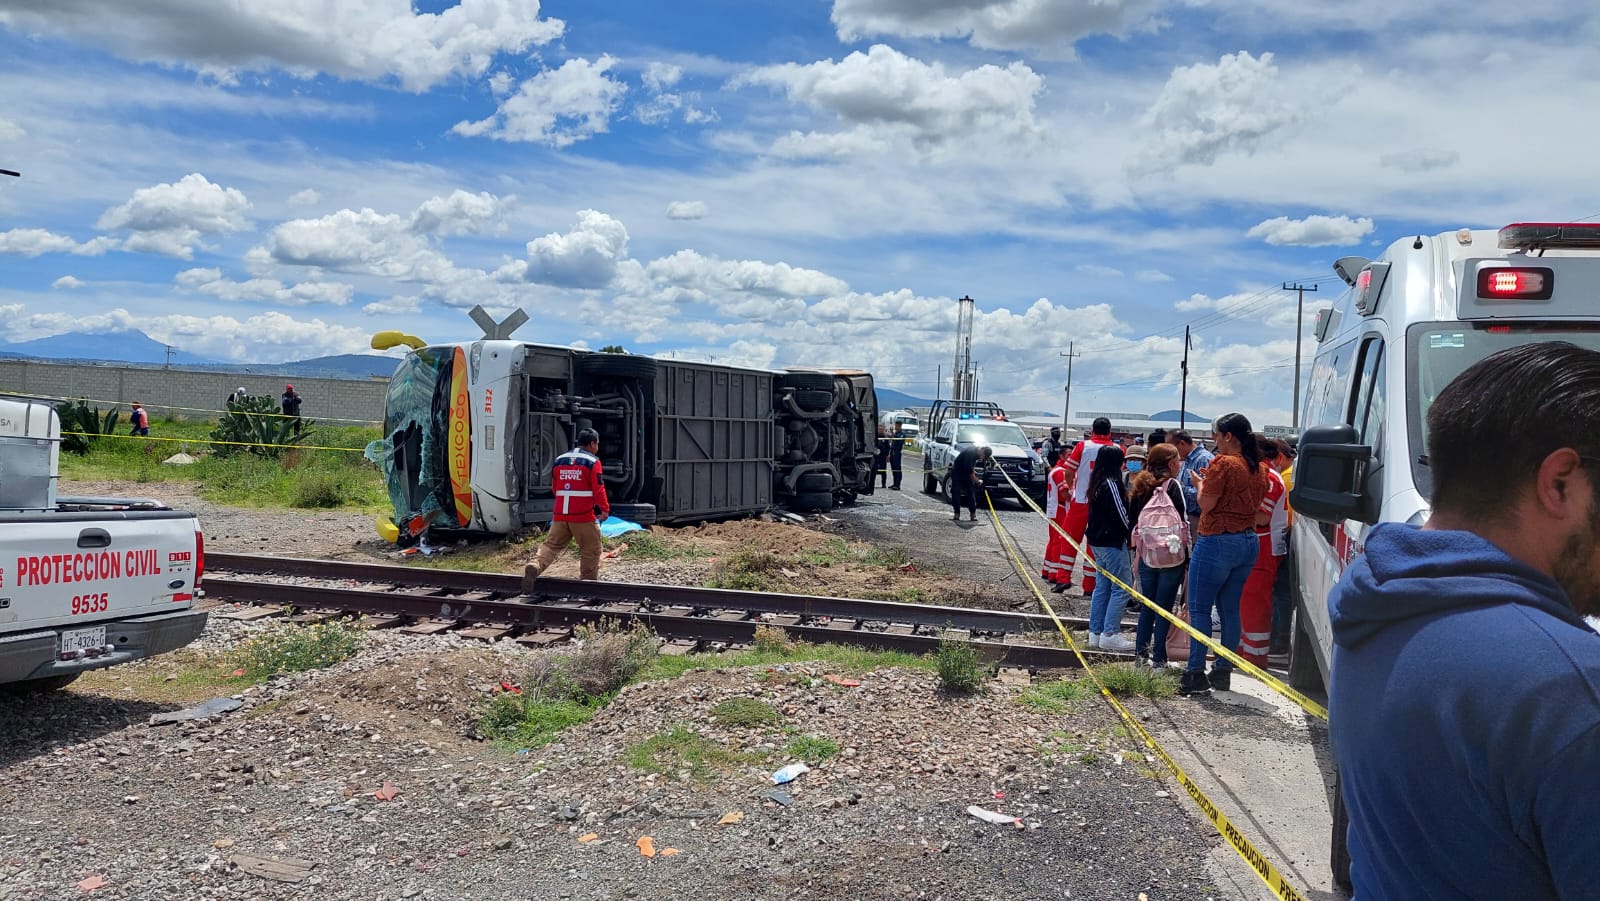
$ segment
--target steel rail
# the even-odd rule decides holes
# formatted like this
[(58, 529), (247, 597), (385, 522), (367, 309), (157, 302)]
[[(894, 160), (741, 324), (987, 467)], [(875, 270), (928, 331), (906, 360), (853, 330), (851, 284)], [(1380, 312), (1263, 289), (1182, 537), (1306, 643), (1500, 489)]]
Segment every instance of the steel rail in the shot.
[[(770, 624), (760, 618), (724, 618), (677, 612), (664, 613), (642, 607), (632, 610), (616, 609), (616, 605), (593, 605), (571, 600), (552, 602), (471, 599), (447, 595), (423, 595), (253, 580), (206, 577), (204, 584), (207, 597), (257, 604), (276, 604), (302, 609), (331, 609), (344, 612), (502, 624), (527, 632), (570, 627), (613, 619), (641, 622), (663, 638), (748, 644), (754, 641), (756, 628)], [(924, 655), (938, 649), (943, 636), (877, 630), (798, 623), (782, 626), (788, 636), (815, 643), (845, 644)], [(977, 649), (982, 659), (1008, 665), (1041, 668), (1077, 668), (1077, 659), (1068, 649), (1039, 645), (1015, 644), (979, 639), (964, 639)]]
[[(1054, 634), (1055, 626), (1047, 615), (898, 602), (639, 583), (587, 581), (548, 577), (539, 579), (533, 597), (541, 599), (581, 599), (598, 603), (633, 603), (851, 619), (962, 629), (978, 632)], [(207, 553), (205, 560), (208, 587), (212, 580), (210, 573), (270, 574), (444, 589), (460, 592), (489, 591), (506, 597), (523, 596), (520, 575), (309, 559)], [(1087, 626), (1086, 618), (1064, 618), (1064, 622), (1080, 629)]]

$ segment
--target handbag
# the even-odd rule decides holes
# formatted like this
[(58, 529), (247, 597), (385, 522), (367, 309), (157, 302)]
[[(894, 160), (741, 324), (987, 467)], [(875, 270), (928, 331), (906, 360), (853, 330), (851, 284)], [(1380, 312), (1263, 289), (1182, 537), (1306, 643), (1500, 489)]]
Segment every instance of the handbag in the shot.
[[(1168, 622), (1169, 630), (1166, 641), (1166, 655), (1169, 660), (1182, 660), (1187, 659), (1191, 640), (1189, 634)], [(1188, 608), (1186, 603), (1180, 603), (1173, 611), (1174, 615), (1185, 622), (1189, 622)]]

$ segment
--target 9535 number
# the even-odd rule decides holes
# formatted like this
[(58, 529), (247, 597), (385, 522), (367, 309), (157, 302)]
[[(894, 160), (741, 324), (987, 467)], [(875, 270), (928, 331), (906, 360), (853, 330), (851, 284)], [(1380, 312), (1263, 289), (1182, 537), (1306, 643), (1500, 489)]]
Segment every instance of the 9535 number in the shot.
[(106, 611), (109, 607), (109, 592), (98, 593), (73, 596), (71, 600), (71, 615), (93, 614)]

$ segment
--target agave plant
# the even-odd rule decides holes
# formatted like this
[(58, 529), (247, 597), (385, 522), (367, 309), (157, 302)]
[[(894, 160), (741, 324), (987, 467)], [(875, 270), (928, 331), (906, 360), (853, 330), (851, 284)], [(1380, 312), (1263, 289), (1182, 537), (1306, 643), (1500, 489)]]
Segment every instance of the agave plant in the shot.
[(216, 447), (215, 453), (222, 455), (243, 451), (269, 457), (277, 457), (286, 449), (304, 442), (311, 435), (312, 420), (302, 419), (297, 423), (296, 418), (280, 415), (274, 398), (260, 395), (248, 395), (238, 399), (230, 398), (227, 402), (227, 410), (210, 436), (213, 441), (221, 442)]
[(81, 455), (86, 454), (101, 436), (115, 433), (120, 417), (118, 411), (114, 407), (102, 413), (98, 407), (90, 407), (83, 398), (73, 402), (64, 402), (56, 406), (63, 434), (61, 448), (68, 452)]

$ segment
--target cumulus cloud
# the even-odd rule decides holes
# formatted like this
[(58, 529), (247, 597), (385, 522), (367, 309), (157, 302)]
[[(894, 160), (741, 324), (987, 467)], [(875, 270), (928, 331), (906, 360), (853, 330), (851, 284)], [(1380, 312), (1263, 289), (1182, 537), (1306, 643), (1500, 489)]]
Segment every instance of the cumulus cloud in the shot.
[(606, 131), (627, 87), (607, 74), (616, 61), (612, 56), (604, 55), (594, 61), (578, 58), (570, 59), (558, 69), (546, 70), (523, 82), (517, 92), (501, 102), (494, 114), (482, 120), (458, 122), (451, 130), (457, 134), (470, 137), (485, 136), (504, 141), (540, 143), (555, 147), (564, 147)]
[(304, 282), (287, 286), (277, 279), (254, 278), (243, 281), (236, 281), (225, 278), (220, 270), (215, 268), (193, 268), (178, 273), (174, 281), (183, 289), (229, 301), (244, 301), (267, 302), (293, 306), (300, 306), (318, 303), (337, 305), (347, 305), (354, 295), (354, 288), (347, 284), (331, 282)]
[(725, 260), (704, 256), (693, 250), (682, 250), (672, 255), (651, 261), (645, 268), (646, 276), (671, 299), (702, 301), (734, 293), (752, 293), (770, 297), (806, 298), (847, 292), (850, 287), (841, 280), (820, 271), (790, 266), (786, 263), (771, 263), (749, 260)]
[(289, 220), (273, 228), (263, 246), (246, 255), (247, 262), (257, 271), (271, 262), (377, 275), (410, 281), (443, 282), (454, 280), (460, 273), (432, 241), (439, 235), (476, 233), (498, 222), (516, 198), (456, 190), (447, 197), (431, 197), (410, 214), (380, 213), (367, 207), (360, 210), (343, 209), (319, 218)]
[(627, 258), (628, 232), (623, 223), (603, 213), (593, 210), (583, 210), (578, 212), (575, 227), (566, 233), (551, 233), (527, 243), (528, 262), (522, 274), (527, 281), (577, 289), (598, 289), (608, 286), (616, 275), (619, 263)]
[(0, 254), (5, 254), (35, 257), (48, 253), (65, 253), (82, 256), (97, 256), (117, 247), (117, 240), (106, 237), (97, 237), (85, 242), (79, 242), (67, 236), (56, 234), (43, 229), (27, 228), (0, 232)]
[(344, 78), (375, 81), (392, 78), (409, 91), (423, 91), (453, 76), (481, 77), (498, 53), (516, 53), (559, 37), (565, 28), (561, 20), (539, 19), (540, 0), (465, 0), (438, 13), (418, 13), (410, 0), (275, 0), (271, 3), (213, 2), (209, 0), (166, 0), (162, 3), (130, 6), (115, 0), (13, 0), (0, 13), (0, 25), (25, 33), (43, 33), (93, 43), (125, 58), (187, 67), (230, 78), (237, 72), (280, 69), (305, 78), (321, 72)]
[(450, 235), (475, 234), (481, 232), (485, 226), (497, 223), (515, 205), (515, 195), (500, 197), (486, 192), (474, 193), (457, 190), (447, 197), (434, 197), (422, 203), (412, 215), (411, 228), (420, 233)]
[(677, 220), (697, 220), (705, 217), (708, 212), (707, 203), (700, 201), (678, 201), (669, 203), (666, 212), (667, 218)]
[(361, 308), (362, 313), (370, 316), (385, 315), (403, 315), (419, 313), (421, 306), (420, 299), (414, 296), (396, 296), (382, 300), (369, 303)]
[(53, 281), (51, 287), (58, 289), (73, 289), (84, 286), (85, 282), (71, 275), (64, 275)]
[(1271, 52), (1257, 58), (1244, 51), (1221, 57), (1216, 65), (1201, 63), (1176, 68), (1140, 122), (1150, 141), (1137, 164), (1140, 169), (1163, 169), (1187, 164), (1208, 165), (1230, 151), (1253, 152), (1275, 134), (1300, 122), (1309, 110), (1309, 100), (1295, 96), (1286, 87)]
[(290, 205), (297, 206), (307, 206), (314, 205), (320, 202), (321, 198), (320, 193), (313, 189), (307, 188), (293, 194), (286, 200)]
[(1389, 168), (1411, 173), (1443, 169), (1455, 166), (1460, 162), (1460, 153), (1454, 150), (1432, 149), (1417, 149), (1400, 152), (1387, 153), (1380, 156), (1380, 165)]
[(1152, 23), (1151, 13), (1159, 4), (1154, 0), (834, 0), (832, 20), (841, 39), (853, 41), (874, 35), (926, 38), (963, 38), (978, 47), (1009, 50), (1030, 49), (1046, 52), (1068, 50), (1077, 39), (1094, 34), (1122, 35)]
[(1355, 219), (1345, 216), (1331, 216), (1313, 215), (1300, 220), (1278, 217), (1262, 221), (1247, 232), (1247, 237), (1263, 239), (1267, 244), (1294, 246), (1338, 246), (1355, 244), (1373, 231), (1373, 220), (1364, 217)]
[(676, 85), (681, 79), (683, 72), (682, 67), (672, 64), (657, 62), (651, 62), (645, 69), (641, 79), (648, 90), (655, 92), (662, 92)]
[(97, 227), (104, 230), (127, 230), (132, 232), (123, 244), (126, 250), (155, 253), (189, 259), (203, 235), (232, 233), (246, 230), (251, 226), (245, 216), (251, 205), (243, 192), (212, 183), (199, 173), (192, 173), (173, 183), (164, 183), (136, 190), (127, 202), (109, 209), (98, 220)]
[(803, 65), (791, 63), (759, 68), (736, 79), (734, 85), (761, 85), (782, 91), (790, 100), (832, 117), (848, 126), (843, 133), (795, 133), (787, 137), (781, 147), (795, 153), (812, 150), (821, 155), (879, 146), (895, 138), (906, 138), (925, 150), (977, 134), (1022, 135), (1034, 131), (1034, 102), (1045, 80), (1021, 61), (1004, 66), (987, 65), (951, 75), (942, 64), (922, 62), (884, 45), (873, 45), (866, 53), (854, 52), (839, 61), (826, 60)]

